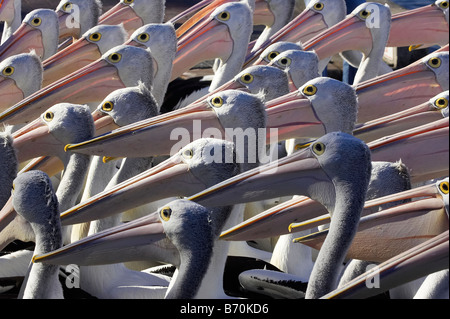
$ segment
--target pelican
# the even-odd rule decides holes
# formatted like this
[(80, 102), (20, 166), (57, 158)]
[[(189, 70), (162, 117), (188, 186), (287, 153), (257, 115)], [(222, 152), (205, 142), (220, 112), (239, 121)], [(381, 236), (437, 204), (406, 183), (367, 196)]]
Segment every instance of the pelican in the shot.
[(61, 78), (76, 71), (98, 59), (109, 50), (124, 43), (127, 37), (125, 31), (122, 26), (114, 26), (100, 25), (95, 26), (84, 33), (79, 39), (69, 46), (43, 61), (44, 72), (43, 79), (43, 87), (47, 86), (52, 83)]
[(258, 58), (253, 64), (254, 65), (265, 65), (270, 64), (273, 59), (275, 58), (282, 52), (290, 50), (303, 50), (303, 45), (299, 42), (294, 43), (294, 42), (283, 41), (279, 41), (274, 43), (270, 45), (263, 51), (262, 52)]
[(309, 2), (305, 10), (272, 36), (263, 44), (257, 49), (248, 54), (245, 60), (245, 66), (247, 66), (260, 56), (261, 53), (270, 45), (280, 41), (289, 42), (301, 42), (303, 43), (339, 22), (346, 16), (346, 6), (345, 1), (341, 0), (336, 1), (330, 0), (314, 0)]
[(100, 16), (98, 24), (117, 25), (121, 23), (130, 36), (135, 30), (144, 25), (152, 23), (162, 23), (165, 15), (165, 0), (120, 0), (120, 2), (109, 10)]
[[(35, 139), (28, 148), (20, 148), (22, 151), (17, 156), (20, 163), (22, 157), (30, 156), (31, 158), (44, 155), (51, 156), (58, 156), (63, 163), (65, 170), (56, 192), (59, 202), (59, 206), (61, 210), (67, 209), (76, 203), (78, 196), (81, 191), (90, 160), (89, 156), (80, 156), (77, 154), (64, 152), (64, 145), (71, 140), (82, 140), (94, 134), (94, 126), (92, 117), (88, 107), (86, 106), (61, 103), (53, 106), (47, 111), (43, 113), (37, 122), (21, 131), (21, 135), (14, 139), (13, 146)], [(21, 239), (27, 241), (33, 240), (34, 235), (29, 233), (22, 221), (19, 216), (18, 219), (12, 222), (4, 229), (0, 233), (2, 237), (1, 246), (5, 245), (13, 238), (17, 236)], [(8, 205), (3, 208), (2, 214), (6, 220), (13, 220), (14, 212)], [(70, 229), (66, 228), (64, 235), (64, 242), (69, 242), (70, 238)], [(19, 231), (15, 230), (17, 226), (19, 230), (24, 227), (26, 229)]]
[(160, 24), (150, 23), (139, 28), (133, 33), (125, 44), (137, 46), (145, 48), (149, 48), (154, 59), (154, 83), (152, 89), (152, 93), (156, 99), (159, 107), (161, 108), (164, 98), (166, 94), (172, 72), (172, 65), (175, 58), (177, 47), (177, 40), (174, 27), (170, 23)]
[(213, 90), (219, 86), (232, 79), (241, 70), (252, 30), (252, 16), (250, 7), (245, 3), (237, 2), (224, 4), (217, 8), (208, 16), (199, 21), (194, 28), (178, 39), (178, 51), (174, 62), (171, 80), (175, 79), (195, 65), (203, 61), (215, 58), (220, 58), (222, 63), (216, 71), (216, 75), (211, 83), (210, 90)]
[[(39, 255), (62, 247), (62, 234), (59, 218), (58, 201), (54, 192), (51, 181), (46, 174), (39, 171), (31, 171), (20, 175), (14, 180), (13, 187), (13, 205), (18, 214), (19, 214), (29, 222), (36, 236), (36, 243), (34, 254)], [(32, 263), (28, 274), (24, 282), (23, 299), (63, 299), (63, 294), (62, 287), (58, 279), (59, 267), (54, 265), (50, 265), (36, 264)]]
[(0, 64), (0, 110), (3, 111), (40, 89), (42, 84), (42, 76), (43, 70), (41, 61), (37, 55), (33, 52), (28, 53), (24, 53), (12, 56), (3, 60)]
[(10, 188), (15, 177), (17, 173), (18, 167), (17, 157), (13, 147), (13, 142), (11, 134), (7, 132), (0, 132), (0, 157), (2, 160), (2, 167), (0, 179), (1, 183), (0, 194), (0, 206), (3, 207), (9, 199), (10, 195)]
[[(362, 52), (363, 56), (357, 72), (355, 76), (354, 85), (367, 80), (392, 71), (391, 69), (387, 68), (383, 60), (384, 52), (388, 38), (390, 29), (391, 13), (389, 7), (377, 3), (369, 2), (360, 5), (350, 14), (343, 20), (310, 40), (304, 44), (305, 50), (312, 50), (317, 54), (320, 60), (330, 57), (340, 52), (355, 50)], [(375, 19), (373, 23), (371, 19)]]
[(10, 56), (22, 53), (27, 53), (31, 50), (34, 49), (37, 55), (43, 60), (51, 56), (56, 53), (59, 33), (56, 13), (52, 10), (48, 9), (36, 9), (26, 15), (20, 26), (0, 47), (0, 61)]
[(3, 29), (3, 33), (1, 39), (1, 44), (8, 39), (21, 24), (21, 0), (5, 0), (0, 8), (0, 21), (4, 21)]
[(102, 58), (36, 92), (0, 114), (0, 121), (7, 124), (28, 123), (36, 118), (41, 113), (51, 105), (60, 102), (65, 102), (81, 104), (100, 101), (108, 94), (117, 89), (137, 85), (139, 80), (150, 88), (153, 80), (153, 60), (149, 51), (144, 49), (131, 46), (122, 45), (113, 48), (105, 53)]
[(61, 0), (55, 10), (58, 16), (59, 34), (59, 39), (63, 40), (69, 37), (78, 39), (90, 29), (97, 25), (102, 8), (102, 4), (100, 0)]

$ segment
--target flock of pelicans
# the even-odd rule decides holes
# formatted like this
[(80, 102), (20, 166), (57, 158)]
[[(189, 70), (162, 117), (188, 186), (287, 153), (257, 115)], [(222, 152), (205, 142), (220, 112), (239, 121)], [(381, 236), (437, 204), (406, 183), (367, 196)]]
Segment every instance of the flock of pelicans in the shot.
[[(5, 128), (0, 134), (0, 205), (0, 298), (64, 298), (68, 292), (68, 281), (94, 298), (365, 298), (388, 294), (390, 298), (449, 298), (448, 170), (449, 165), (448, 74), (449, 1), (441, 0), (422, 8), (391, 14), (389, 6), (367, 1), (347, 16), (345, 0), (312, 0), (298, 16), (293, 17), (295, 0), (204, 0), (165, 23), (165, 0), (123, 0), (103, 14), (99, 0), (62, 0), (55, 9), (37, 9), (21, 18), (21, 0), (1, 0), (0, 17), (5, 24), (0, 49), (0, 122)], [(383, 60), (385, 47), (439, 47), (434, 52), (394, 72)], [(331, 58), (338, 53), (358, 69), (353, 85), (321, 75)], [(189, 70), (203, 61), (214, 61), (213, 75), (200, 81), (188, 78)], [(188, 95), (181, 92), (194, 82), (203, 88)], [(265, 26), (257, 39), (251, 42), (254, 24)], [(167, 99), (178, 99), (177, 104), (161, 109)], [(32, 249), (18, 249), (20, 243), (34, 242)]]

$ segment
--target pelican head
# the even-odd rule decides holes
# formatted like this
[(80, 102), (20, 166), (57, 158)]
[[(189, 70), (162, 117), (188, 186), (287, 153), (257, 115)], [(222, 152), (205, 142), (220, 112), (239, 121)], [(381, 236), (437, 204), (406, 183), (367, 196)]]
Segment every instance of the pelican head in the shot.
[(0, 47), (0, 59), (2, 60), (7, 57), (21, 53), (27, 53), (33, 49), (34, 49), (37, 55), (43, 60), (51, 56), (56, 53), (57, 49), (59, 31), (58, 28), (58, 19), (56, 14), (53, 10), (47, 9), (36, 9), (27, 14), (23, 20), (21, 25)]
[(41, 60), (34, 52), (29, 53), (24, 53), (12, 56), (3, 60), (0, 64), (0, 110), (3, 111), (25, 98), (41, 88), (42, 80), (42, 72), (43, 72)]
[(64, 39), (68, 37), (80, 38), (83, 34), (93, 27), (97, 25), (102, 8), (102, 4), (100, 0), (61, 0), (55, 10), (58, 16), (59, 30), (59, 38)]
[(303, 50), (303, 45), (299, 42), (297, 43), (285, 41), (280, 41), (274, 43), (270, 45), (261, 53), (259, 57), (253, 64), (254, 65), (266, 65), (270, 63), (274, 59), (282, 52), (289, 50)]
[(117, 89), (129, 86), (136, 86), (140, 81), (149, 87), (153, 84), (153, 59), (149, 51), (138, 47), (124, 45), (120, 45), (106, 52), (101, 58), (81, 69), (76, 71), (29, 96), (7, 110), (0, 114), (0, 122), (13, 124), (30, 122), (51, 105), (61, 102), (80, 104), (95, 102), (99, 102), (108, 94)]
[(126, 39), (126, 34), (122, 26), (118, 25), (111, 26), (103, 25), (95, 26), (82, 35), (81, 38), (76, 41), (71, 45), (62, 50), (43, 62), (44, 70), (44, 74), (43, 85), (44, 87), (69, 74), (95, 61), (113, 47), (123, 44)]

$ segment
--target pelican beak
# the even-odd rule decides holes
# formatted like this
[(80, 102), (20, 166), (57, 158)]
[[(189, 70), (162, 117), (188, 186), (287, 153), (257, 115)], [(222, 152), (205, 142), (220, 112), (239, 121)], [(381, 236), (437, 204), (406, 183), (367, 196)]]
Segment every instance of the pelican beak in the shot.
[(189, 199), (207, 207), (211, 207), (224, 206), (261, 200), (284, 196), (303, 194), (309, 194), (309, 186), (314, 182), (321, 181), (329, 183), (329, 179), (323, 171), (317, 159), (314, 155), (310, 147), (308, 147), (291, 155), (261, 166), (251, 170), (247, 171), (196, 194)]
[(32, 94), (0, 114), (0, 122), (7, 123), (12, 125), (17, 124), (28, 123), (36, 118), (47, 109), (54, 104), (66, 102), (80, 104), (84, 104), (102, 99), (108, 94), (113, 91), (125, 87), (120, 78), (117, 68), (102, 58), (90, 64), (83, 68), (72, 73)]
[(90, 221), (103, 218), (117, 214), (153, 201), (176, 196), (188, 196), (207, 187), (192, 175), (189, 170), (189, 166), (183, 159), (183, 155), (178, 153), (169, 159), (150, 169), (134, 177), (123, 182), (108, 190), (102, 192), (75, 206), (61, 214), (61, 221), (63, 225), (73, 224)]
[(12, 241), (8, 238), (3, 238), (7, 235), (2, 233), (5, 228), (16, 218), (17, 214), (12, 204), (12, 195), (1, 210), (0, 213), (0, 252), (7, 245)]
[(65, 145), (51, 134), (48, 127), (41, 118), (39, 118), (14, 133), (13, 134), (13, 145), (16, 150), (19, 164), (36, 157), (45, 156), (56, 156), (62, 153)]
[[(441, 234), (398, 255), (371, 269), (339, 288), (322, 297), (324, 299), (340, 299), (347, 298), (351, 299), (362, 298), (367, 298), (378, 294), (427, 275), (444, 269), (448, 269), (449, 261), (449, 231), (447, 230)], [(366, 283), (372, 283), (376, 280), (379, 285), (379, 289), (372, 285)]]
[(423, 125), (442, 119), (443, 116), (438, 107), (433, 106), (430, 102), (426, 102), (414, 107), (394, 114), (372, 120), (358, 126), (353, 132), (354, 136), (364, 140), (366, 143), (390, 135), (419, 126)]
[(292, 223), (311, 219), (328, 213), (324, 206), (317, 202), (303, 196), (299, 196), (285, 202), (255, 216), (221, 233), (220, 239), (236, 241), (246, 241), (263, 238), (275, 237), (289, 233), (289, 225)]
[[(445, 90), (438, 81), (435, 74), (429, 65), (429, 57), (425, 58), (406, 67), (358, 84), (356, 88), (359, 103), (358, 118), (358, 123), (363, 123), (416, 106), (435, 96)], [(448, 53), (442, 51), (442, 57)], [(392, 107), (394, 100), (396, 107)]]
[(111, 25), (118, 25), (122, 23), (125, 30), (126, 30), (130, 36), (135, 30), (144, 25), (143, 21), (135, 11), (132, 6), (120, 2), (113, 7), (102, 15), (100, 16), (98, 24)]
[(57, 11), (59, 30), (59, 40), (63, 40), (70, 37), (71, 38), (78, 38), (80, 35), (80, 24), (72, 20), (75, 19), (72, 17), (71, 12), (67, 12), (59, 10)]
[[(427, 198), (404, 204), (362, 217), (359, 224), (358, 231), (347, 254), (347, 258), (365, 260), (377, 262), (383, 262), (423, 242), (440, 234), (448, 229), (448, 219), (442, 198)], [(295, 240), (295, 242), (299, 242), (316, 249), (320, 249), (326, 237), (328, 230), (324, 230)], [(370, 250), (366, 248), (370, 246)]]
[(412, 45), (423, 45), (424, 47), (431, 46), (438, 44), (442, 46), (448, 43), (449, 33), (449, 26), (442, 9), (433, 4), (419, 8), (398, 13), (392, 16), (390, 33), (387, 45), (387, 47), (408, 47)]
[(119, 254), (123, 256), (135, 252), (138, 246), (146, 246), (165, 238), (164, 230), (158, 213), (154, 213), (149, 215), (89, 236), (79, 241), (70, 244), (47, 254), (34, 256), (33, 263), (45, 263), (65, 265), (69, 264), (86, 265), (105, 264), (105, 262), (110, 256)]
[(370, 30), (366, 25), (366, 21), (354, 15), (349, 15), (347, 18), (308, 41), (304, 46), (304, 50), (314, 51), (318, 56), (320, 60), (330, 57), (340, 52), (350, 50), (356, 50), (362, 52), (367, 56), (372, 49), (372, 36)]
[[(318, 137), (327, 133), (323, 124), (317, 117), (313, 107), (309, 99), (300, 94), (298, 90), (272, 100), (266, 103), (267, 119), (267, 141), (270, 141), (272, 131), (277, 133), (279, 141), (292, 138), (309, 137)], [(275, 127), (278, 130), (270, 130)]]
[(228, 26), (209, 16), (199, 20), (191, 29), (178, 39), (178, 47), (176, 56), (174, 60), (171, 80), (175, 79), (197, 64), (203, 61), (219, 58), (226, 62), (232, 52), (234, 43), (229, 32)]
[(395, 162), (400, 160), (410, 169), (411, 183), (416, 183), (443, 176), (448, 176), (449, 172), (448, 168), (449, 154), (449, 119), (445, 118), (440, 120), (373, 141), (367, 144), (371, 150), (373, 161), (382, 161)]
[(270, 38), (256, 50), (251, 52), (245, 59), (244, 68), (246, 68), (254, 62), (268, 46), (274, 43), (282, 41), (291, 42), (305, 42), (328, 28), (328, 27), (323, 18), (323, 15), (312, 10), (309, 9), (305, 10)]
[(51, 177), (60, 172), (64, 169), (64, 165), (62, 161), (57, 157), (42, 156), (42, 157), (35, 158), (29, 162), (21, 169), (20, 173), (33, 170), (40, 170), (44, 172)]
[(12, 78), (7, 78), (0, 76), (0, 111), (3, 111), (7, 109), (11, 106), (20, 101), (24, 98), (24, 94), (20, 88), (16, 84), (15, 80), (11, 79)]
[(0, 61), (8, 57), (22, 53), (26, 53), (32, 50), (35, 50), (36, 54), (41, 57), (44, 55), (44, 50), (41, 31), (25, 23), (23, 23), (0, 47)]
[(96, 135), (101, 135), (116, 129), (120, 128), (120, 126), (115, 123), (113, 118), (109, 115), (107, 113), (103, 112), (98, 109), (96, 109), (93, 113), (92, 111), (92, 116), (94, 121), (94, 125), (96, 129)]
[[(220, 123), (215, 111), (210, 107), (207, 101), (203, 101), (178, 110), (122, 127), (111, 132), (81, 143), (67, 145), (66, 149), (79, 153), (89, 154), (104, 155), (114, 157), (145, 157), (163, 155), (172, 155), (185, 145), (202, 136), (203, 130), (208, 129), (217, 129), (221, 132), (221, 136), (225, 136), (224, 129)], [(181, 137), (181, 141), (177, 140)]]
[(101, 54), (97, 45), (88, 41), (84, 38), (81, 38), (66, 48), (44, 61), (43, 64), (44, 71), (43, 78), (43, 87), (44, 87), (69, 74), (101, 58)]

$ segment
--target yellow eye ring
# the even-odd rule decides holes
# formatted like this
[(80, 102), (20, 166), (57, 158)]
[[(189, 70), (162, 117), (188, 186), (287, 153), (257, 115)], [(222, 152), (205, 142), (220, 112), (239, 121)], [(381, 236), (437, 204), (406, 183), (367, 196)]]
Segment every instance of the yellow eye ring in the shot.
[(219, 14), (218, 14), (217, 18), (222, 21), (227, 21), (229, 20), (231, 16), (229, 12), (228, 11), (224, 11)]
[(107, 101), (102, 104), (102, 110), (108, 112), (112, 111), (114, 107), (114, 103), (109, 101)]
[(62, 8), (63, 10), (63, 11), (67, 12), (71, 12), (73, 7), (73, 4), (70, 2), (68, 2), (64, 4)]
[(290, 58), (284, 57), (278, 60), (278, 64), (284, 67), (285, 67), (289, 66), (292, 62), (292, 60)]
[(253, 74), (247, 73), (241, 76), (241, 81), (246, 84), (249, 84), (253, 82), (254, 78)]
[(148, 41), (150, 37), (148, 33), (143, 33), (139, 34), (137, 38), (138, 40), (138, 41), (142, 42), (146, 42)]
[(359, 12), (359, 16), (363, 19), (367, 19), (371, 14), (372, 13), (368, 11), (364, 9), (365, 10), (363, 10)]
[(133, 0), (123, 0), (123, 3), (127, 4), (131, 4), (135, 1)]
[(315, 143), (312, 147), (313, 152), (317, 155), (319, 156), (323, 154), (324, 154), (325, 150), (325, 145), (323, 143), (319, 142)]
[(191, 149), (188, 149), (184, 150), (182, 154), (184, 158), (189, 159), (193, 157), (193, 151)]
[(444, 98), (440, 98), (436, 100), (434, 104), (438, 109), (443, 109), (447, 107), (448, 105), (448, 99)]
[(102, 36), (102, 34), (98, 32), (94, 32), (96, 33), (92, 33), (89, 37), (89, 41), (90, 40), (94, 42), (96, 42), (100, 40)]
[(445, 195), (449, 193), (449, 183), (447, 182), (443, 182), (439, 184), (439, 188)]
[(305, 87), (304, 87), (302, 91), (306, 96), (312, 96), (316, 94), (317, 92), (317, 87), (313, 85), (309, 85)]
[(218, 108), (222, 106), (224, 102), (222, 98), (219, 96), (217, 96), (211, 99), (211, 103), (214, 107)]
[(270, 62), (271, 61), (277, 57), (280, 53), (281, 52), (274, 51), (270, 52), (267, 56), (267, 58)]
[(169, 221), (171, 217), (172, 211), (170, 207), (165, 207), (161, 209), (160, 214), (161, 218), (165, 221)]
[(322, 11), (324, 7), (324, 4), (320, 2), (317, 2), (313, 7), (315, 10)]
[(449, 8), (449, 2), (447, 1), (441, 1), (443, 2), (439, 3), (440, 8), (445, 9)]
[(117, 63), (121, 60), (122, 56), (121, 54), (117, 53), (113, 53), (109, 55), (108, 60), (113, 63)]
[(54, 117), (54, 113), (50, 111), (46, 112), (43, 116), (44, 120), (48, 122), (52, 121)]
[(428, 62), (428, 65), (433, 68), (437, 68), (441, 66), (442, 62), (440, 58), (436, 57), (431, 58)]
[(37, 27), (41, 25), (42, 21), (42, 19), (38, 17), (34, 18), (31, 21), (31, 25)]
[(11, 66), (8, 66), (4, 68), (2, 72), (3, 75), (7, 76), (11, 76), (14, 72), (15, 68)]

